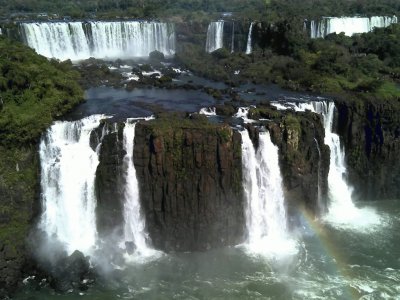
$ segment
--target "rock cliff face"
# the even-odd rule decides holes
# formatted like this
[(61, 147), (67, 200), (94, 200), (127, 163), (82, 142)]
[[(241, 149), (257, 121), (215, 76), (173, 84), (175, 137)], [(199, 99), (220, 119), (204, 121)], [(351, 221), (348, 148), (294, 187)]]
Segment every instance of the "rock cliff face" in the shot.
[(346, 156), (349, 172), (349, 180), (355, 189), (354, 195), (361, 200), (400, 199), (400, 117), (399, 113), (400, 105), (399, 101), (395, 101), (387, 102), (383, 100), (376, 99), (373, 101), (352, 101), (336, 100), (337, 109), (337, 115), (336, 128), (344, 143), (346, 151)]
[(30, 148), (8, 149), (0, 146), (0, 197), (1, 201), (0, 208), (0, 299), (3, 299), (8, 292), (16, 287), (22, 275), (22, 269), (26, 262), (29, 255), (29, 249), (27, 249), (25, 242), (29, 234), (30, 226), (35, 215), (38, 211), (39, 187), (39, 161), (38, 156), (34, 147)]
[(155, 120), (139, 123), (136, 127), (134, 161), (139, 182), (143, 212), (147, 223), (147, 228), (155, 248), (170, 251), (204, 250), (221, 246), (237, 244), (242, 240), (245, 225), (241, 178), (241, 138), (239, 133), (235, 132), (227, 125), (206, 125), (198, 121), (184, 120), (172, 125), (170, 121)]
[(92, 132), (91, 139), (92, 148), (96, 148), (101, 143), (99, 154), (99, 164), (96, 171), (96, 178), (95, 182), (97, 201), (96, 211), (97, 221), (97, 229), (101, 237), (115, 233), (120, 235), (123, 223), (123, 189), (124, 185), (123, 168), (123, 159), (126, 153), (123, 147), (123, 123), (116, 126), (115, 130), (111, 128), (115, 125), (104, 122), (99, 128)]
[[(274, 121), (265, 123), (265, 126), (269, 129), (273, 143), (279, 147), (279, 158), (285, 192), (285, 199), (288, 205), (289, 213), (293, 207), (305, 204), (308, 209), (318, 214), (324, 209), (328, 188), (327, 178), (329, 170), (330, 152), (329, 147), (324, 144), (324, 129), (319, 115), (309, 112), (300, 112), (278, 111), (270, 106), (261, 107), (250, 111), (251, 118), (265, 118)], [(251, 136), (258, 136), (256, 133)]]

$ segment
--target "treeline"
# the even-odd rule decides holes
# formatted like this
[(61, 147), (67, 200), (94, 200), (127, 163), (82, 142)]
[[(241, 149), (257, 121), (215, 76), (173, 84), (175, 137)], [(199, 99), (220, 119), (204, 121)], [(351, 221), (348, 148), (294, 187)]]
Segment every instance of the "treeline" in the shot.
[(268, 19), (271, 21), (279, 19), (298, 18), (317, 18), (323, 16), (350, 16), (361, 15), (365, 16), (382, 15), (397, 15), (400, 11), (400, 1), (396, 0), (267, 0), (267, 9)]
[(396, 0), (117, 0), (113, 1), (107, 0), (89, 0), (85, 1), (75, 0), (0, 0), (0, 14), (6, 17), (14, 13), (28, 13), (36, 14), (40, 13), (57, 14), (61, 16), (70, 16), (74, 18), (97, 17), (109, 18), (120, 17), (145, 18), (157, 18), (175, 16), (190, 17), (194, 14), (207, 14), (221, 12), (233, 12), (237, 15), (251, 17), (260, 19), (265, 17), (271, 21), (293, 17), (308, 18), (316, 18), (322, 16), (363, 15), (390, 15), (397, 14), (400, 10), (400, 1)]
[(241, 14), (247, 14), (251, 15), (265, 10), (265, 2), (262, 0), (221, 0), (217, 1), (209, 0), (117, 0), (113, 1), (107, 0), (90, 0), (86, 1), (72, 0), (28, 0), (16, 0), (12, 1), (0, 0), (0, 13), (4, 16), (8, 16), (14, 13), (40, 13), (57, 14), (61, 16), (71, 16), (72, 18), (97, 17), (120, 17), (153, 18), (179, 15), (186, 16), (195, 12), (199, 13), (222, 12), (235, 12)]
[(36, 54), (33, 50), (23, 45), (0, 36), (0, 146), (10, 146), (23, 145), (35, 142), (54, 119), (61, 116), (83, 100), (83, 92), (77, 82), (79, 75), (73, 68), (70, 62), (49, 61), (45, 58)]
[(320, 93), (355, 95), (359, 97), (376, 97), (376, 99), (398, 100), (400, 96), (400, 90), (398, 86), (400, 79), (400, 24), (394, 24), (386, 28), (377, 28), (372, 32), (348, 37), (343, 34), (332, 34), (323, 39), (311, 39), (308, 33), (302, 30), (302, 27), (287, 21), (283, 21), (272, 24), (261, 23), (254, 28), (254, 38), (257, 42), (251, 55), (246, 55), (242, 53), (231, 53), (226, 49), (221, 49), (209, 54), (205, 54), (203, 49), (192, 44), (185, 44), (177, 57), (189, 68), (201, 75), (235, 85), (239, 81), (252, 81), (256, 83), (263, 83), (274, 82), (284, 87), (296, 90), (305, 90)]

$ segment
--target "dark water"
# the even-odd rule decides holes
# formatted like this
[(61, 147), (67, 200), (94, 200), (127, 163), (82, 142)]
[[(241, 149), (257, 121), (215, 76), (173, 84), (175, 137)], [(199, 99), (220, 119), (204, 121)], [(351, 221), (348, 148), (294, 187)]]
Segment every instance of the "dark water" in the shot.
[(165, 110), (189, 112), (198, 112), (201, 108), (215, 105), (215, 99), (202, 91), (182, 90), (181, 89), (171, 90), (154, 88), (148, 89), (136, 89), (132, 91), (128, 91), (124, 89), (116, 89), (109, 87), (97, 87), (86, 90), (85, 97), (86, 101), (77, 107), (73, 112), (66, 116), (66, 118), (76, 120), (88, 116), (96, 114), (104, 114), (114, 116), (118, 119), (122, 119), (148, 116), (152, 114), (154, 110), (152, 106), (160, 107)]
[(143, 261), (130, 263), (114, 277), (107, 277), (80, 295), (76, 293), (58, 295), (49, 290), (33, 291), (29, 288), (29, 283), (14, 299), (113, 299), (400, 299), (400, 203), (395, 201), (362, 204), (373, 208), (380, 222), (369, 225), (363, 224), (359, 226), (355, 223), (350, 226), (336, 226), (309, 220), (305, 214), (300, 214), (300, 227), (291, 235), (296, 247), (294, 254), (283, 248), (277, 252), (269, 253), (267, 249), (260, 249), (263, 255), (248, 251), (245, 247), (233, 247), (201, 253), (165, 254)]

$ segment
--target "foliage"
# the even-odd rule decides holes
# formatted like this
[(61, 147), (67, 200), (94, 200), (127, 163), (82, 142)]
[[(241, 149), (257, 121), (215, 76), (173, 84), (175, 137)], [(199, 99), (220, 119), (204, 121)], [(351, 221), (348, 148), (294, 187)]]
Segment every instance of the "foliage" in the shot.
[(49, 61), (45, 58), (38, 55), (31, 49), (19, 43), (0, 37), (0, 144), (8, 146), (13, 145), (19, 145), (34, 142), (51, 123), (53, 119), (61, 116), (83, 100), (83, 93), (77, 82), (79, 74), (73, 70), (70, 62)]

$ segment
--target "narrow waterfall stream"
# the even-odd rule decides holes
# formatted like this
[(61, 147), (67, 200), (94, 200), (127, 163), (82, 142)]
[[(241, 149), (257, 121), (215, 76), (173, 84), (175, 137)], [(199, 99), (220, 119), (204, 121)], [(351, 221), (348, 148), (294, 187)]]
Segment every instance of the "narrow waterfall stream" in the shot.
[(244, 53), (248, 54), (251, 54), (252, 52), (252, 34), (254, 22), (251, 22), (249, 29), (248, 37), (247, 41), (246, 52)]
[(95, 216), (96, 199), (94, 190), (95, 174), (98, 163), (99, 165), (98, 154), (90, 146), (90, 132), (99, 126), (100, 120), (104, 119), (105, 115), (94, 115), (79, 121), (69, 122), (55, 122), (47, 131), (40, 144), (41, 178), (43, 213), (39, 226), (50, 238), (54, 238), (63, 244), (69, 254), (78, 249), (85, 254), (90, 253), (96, 242), (97, 234)]
[(145, 222), (141, 214), (140, 198), (138, 180), (137, 180), (135, 167), (133, 161), (134, 140), (135, 132), (135, 127), (136, 123), (132, 123), (128, 120), (125, 124), (123, 135), (123, 143), (126, 154), (124, 158), (125, 180), (124, 219), (125, 223), (124, 228), (124, 239), (126, 248), (130, 248), (129, 252), (136, 252), (140, 254), (145, 255), (149, 252), (149, 248), (147, 242), (148, 237), (145, 228)]
[(295, 245), (292, 241), (288, 239), (287, 222), (282, 185), (282, 179), (278, 159), (278, 149), (271, 141), (269, 132), (260, 132), (258, 149), (255, 148), (247, 130), (240, 132), (242, 136), (242, 149), (243, 183), (244, 193), (247, 204), (246, 213), (246, 224), (248, 236), (247, 240), (248, 248), (251, 252), (276, 256), (276, 255), (296, 253)]

